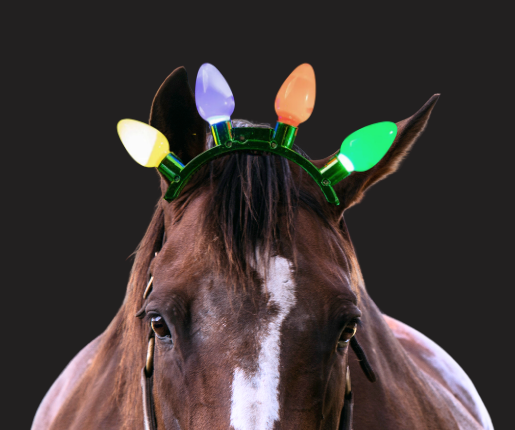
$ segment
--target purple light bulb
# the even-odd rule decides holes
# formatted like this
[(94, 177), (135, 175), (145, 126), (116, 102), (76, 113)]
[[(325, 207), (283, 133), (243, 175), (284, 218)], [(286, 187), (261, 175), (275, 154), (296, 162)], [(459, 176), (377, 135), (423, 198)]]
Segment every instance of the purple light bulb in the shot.
[(229, 121), (234, 110), (235, 104), (233, 95), (228, 83), (216, 67), (208, 63), (204, 63), (198, 71), (195, 88), (195, 97), (197, 109), (201, 117), (211, 125), (225, 121)]

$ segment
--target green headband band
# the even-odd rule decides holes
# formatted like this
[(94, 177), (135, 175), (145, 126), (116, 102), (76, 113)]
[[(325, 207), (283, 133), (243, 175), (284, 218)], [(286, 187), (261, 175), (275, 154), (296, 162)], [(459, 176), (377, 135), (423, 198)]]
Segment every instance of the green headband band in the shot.
[(211, 128), (215, 146), (197, 156), (185, 165), (181, 161), (174, 153), (170, 152), (168, 142), (165, 136), (153, 127), (135, 120), (125, 119), (118, 123), (118, 133), (127, 150), (136, 161), (146, 167), (156, 167), (171, 183), (164, 197), (168, 201), (176, 199), (193, 174), (212, 159), (231, 152), (248, 150), (272, 153), (286, 158), (303, 168), (319, 186), (328, 202), (338, 205), (339, 200), (333, 188), (334, 185), (349, 175), (353, 170), (364, 171), (374, 166), (384, 155), (394, 141), (397, 131), (396, 123), (390, 122), (381, 122), (363, 128), (349, 135), (344, 141), (339, 153), (330, 159), (326, 165), (319, 169), (310, 161), (291, 149), (298, 129), (278, 121), (275, 130), (264, 128), (233, 128), (230, 121), (213, 124)]
[[(197, 156), (182, 168), (172, 161), (169, 169), (168, 162), (160, 164), (165, 168), (158, 167), (159, 171), (169, 179), (172, 175), (176, 175), (164, 198), (169, 201), (176, 198), (190, 178), (200, 167), (214, 158), (232, 152), (249, 150), (272, 153), (286, 158), (303, 168), (317, 183), (330, 203), (339, 204), (339, 200), (331, 185), (332, 181), (329, 179), (329, 175), (324, 175), (307, 159), (291, 149), (297, 128), (278, 122), (275, 130), (263, 128), (232, 128), (230, 121), (216, 124), (211, 127), (215, 143), (214, 147)], [(339, 176), (339, 181), (350, 174), (340, 163), (336, 163), (338, 171), (332, 176)]]

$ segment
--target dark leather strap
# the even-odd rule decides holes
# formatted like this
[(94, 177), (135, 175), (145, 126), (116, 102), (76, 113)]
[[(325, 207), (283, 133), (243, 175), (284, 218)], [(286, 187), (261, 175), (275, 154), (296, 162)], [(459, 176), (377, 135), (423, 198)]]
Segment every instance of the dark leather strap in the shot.
[(347, 366), (344, 404), (340, 417), (339, 430), (352, 430), (353, 406), (353, 398), (351, 388), (350, 368)]
[(344, 405), (342, 411), (340, 419), (339, 430), (352, 430), (353, 403), (353, 399), (352, 392), (345, 395)]
[(144, 366), (141, 373), (142, 400), (143, 402), (144, 428), (146, 430), (157, 430), (157, 423), (156, 421), (153, 397), (152, 393), (153, 381), (152, 375), (147, 375), (146, 369)]

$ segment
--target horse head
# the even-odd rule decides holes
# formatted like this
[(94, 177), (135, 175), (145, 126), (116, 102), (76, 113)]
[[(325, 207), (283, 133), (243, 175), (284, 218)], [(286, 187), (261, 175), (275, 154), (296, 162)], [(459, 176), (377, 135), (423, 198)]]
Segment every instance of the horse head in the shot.
[[(298, 165), (274, 154), (249, 151), (232, 153), (211, 161), (195, 174), (177, 199), (170, 202), (160, 199), (152, 221), (137, 253), (124, 305), (123, 356), (120, 364), (124, 370), (122, 389), (134, 384), (134, 400), (125, 402), (128, 417), (139, 413), (139, 386), (131, 381), (145, 363), (147, 413), (158, 428), (192, 430), (339, 429), (349, 389), (348, 364), (350, 354), (358, 354), (367, 378), (372, 381), (375, 376), (358, 341), (364, 312), (361, 301), (365, 291), (358, 263), (343, 217), (344, 210), (359, 202), (370, 186), (395, 171), (425, 126), (438, 96), (433, 96), (415, 115), (397, 124), (398, 133), (390, 149), (376, 166), (365, 172), (355, 172), (334, 186), (340, 205), (328, 204), (317, 185)], [(159, 89), (152, 106), (150, 124), (166, 136), (174, 153), (186, 164), (213, 144), (197, 111), (184, 68), (179, 68), (170, 75)], [(160, 174), (163, 197), (171, 183)], [(233, 121), (238, 128), (248, 126), (246, 121)], [(329, 158), (312, 162), (321, 168)]]

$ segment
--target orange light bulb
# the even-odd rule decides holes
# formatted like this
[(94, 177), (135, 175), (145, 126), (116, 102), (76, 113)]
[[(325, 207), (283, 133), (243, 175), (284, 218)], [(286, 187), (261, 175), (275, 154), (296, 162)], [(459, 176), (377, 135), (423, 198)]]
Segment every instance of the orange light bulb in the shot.
[(290, 74), (281, 87), (275, 99), (275, 109), (278, 116), (278, 121), (296, 127), (309, 118), (313, 111), (316, 93), (316, 83), (314, 71), (310, 64), (305, 63), (299, 66)]

